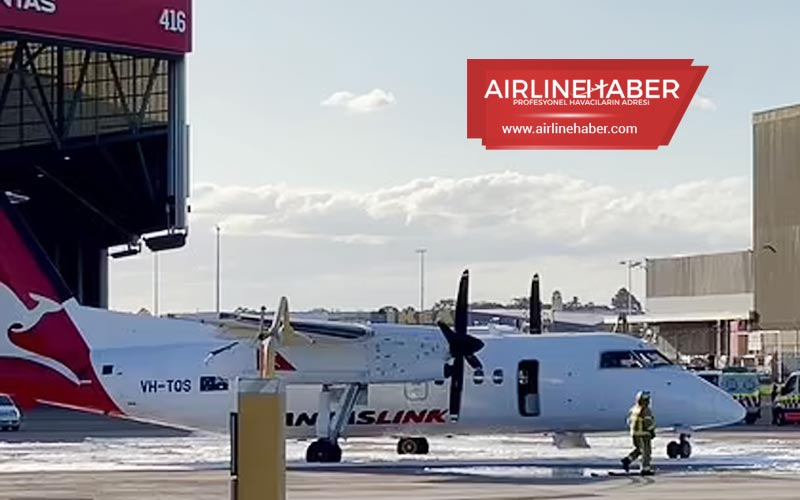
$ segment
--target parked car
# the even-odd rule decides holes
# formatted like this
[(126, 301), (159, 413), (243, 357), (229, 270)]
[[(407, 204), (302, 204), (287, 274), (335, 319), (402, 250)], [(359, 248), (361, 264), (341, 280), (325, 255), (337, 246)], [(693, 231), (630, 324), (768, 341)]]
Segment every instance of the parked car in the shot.
[(19, 410), (11, 397), (5, 394), (0, 394), (0, 430), (5, 431), (11, 430), (14, 431), (18, 431), (21, 425), (22, 417), (20, 410)]

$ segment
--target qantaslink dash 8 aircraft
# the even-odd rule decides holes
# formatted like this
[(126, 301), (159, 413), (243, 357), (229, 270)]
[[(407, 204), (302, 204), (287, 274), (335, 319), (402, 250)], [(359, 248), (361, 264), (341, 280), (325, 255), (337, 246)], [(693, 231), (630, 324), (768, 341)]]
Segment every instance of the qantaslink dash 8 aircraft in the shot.
[[(400, 453), (428, 453), (427, 436), (444, 434), (551, 433), (564, 439), (592, 432), (625, 431), (627, 412), (639, 390), (650, 390), (659, 427), (681, 433), (681, 441), (669, 443), (670, 457), (689, 456), (691, 447), (686, 437), (691, 431), (733, 424), (744, 418), (744, 409), (730, 395), (670, 362), (651, 346), (630, 336), (603, 333), (528, 335), (515, 330), (467, 328), (468, 272), (460, 280), (453, 328), (443, 323), (437, 326), (362, 325), (290, 319), (285, 298), (272, 320), (281, 327), (275, 366), (287, 385), (287, 437), (317, 439), (309, 445), (306, 460), (313, 462), (341, 461), (340, 437), (395, 436)], [(11, 394), (22, 407), (46, 404), (199, 429), (226, 431), (235, 399), (234, 379), (258, 374), (264, 318), (231, 314), (162, 318), (84, 307), (77, 302), (6, 196), (0, 193), (0, 392)]]

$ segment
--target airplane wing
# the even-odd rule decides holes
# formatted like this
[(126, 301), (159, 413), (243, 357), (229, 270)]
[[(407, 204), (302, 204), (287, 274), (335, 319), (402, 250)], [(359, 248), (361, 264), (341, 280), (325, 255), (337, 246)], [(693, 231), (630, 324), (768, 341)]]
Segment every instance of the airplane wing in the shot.
[[(339, 322), (290, 319), (290, 325), (297, 332), (311, 337), (334, 341), (356, 341), (364, 339), (374, 334), (374, 330), (366, 325)], [(260, 315), (254, 314), (221, 313), (219, 318), (210, 319), (206, 318), (204, 322), (214, 324), (221, 327), (234, 338), (251, 337), (259, 331), (261, 322)], [(272, 322), (273, 316), (266, 316), (264, 320), (267, 327)]]

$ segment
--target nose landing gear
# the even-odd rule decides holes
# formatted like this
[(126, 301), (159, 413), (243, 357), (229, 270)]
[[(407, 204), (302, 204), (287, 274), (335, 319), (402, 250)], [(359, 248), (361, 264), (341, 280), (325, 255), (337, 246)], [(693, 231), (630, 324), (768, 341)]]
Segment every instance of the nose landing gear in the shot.
[(403, 455), (403, 454), (420, 455), (428, 454), (429, 450), (429, 445), (427, 439), (423, 437), (416, 438), (412, 437), (406, 437), (399, 439), (397, 446), (397, 453)]
[(341, 461), (342, 453), (341, 447), (335, 442), (325, 439), (318, 439), (311, 444), (307, 449), (306, 456), (306, 461), (309, 463), (338, 463)]
[(691, 457), (692, 449), (688, 434), (680, 434), (679, 441), (671, 441), (667, 446), (667, 456), (671, 459), (687, 459)]

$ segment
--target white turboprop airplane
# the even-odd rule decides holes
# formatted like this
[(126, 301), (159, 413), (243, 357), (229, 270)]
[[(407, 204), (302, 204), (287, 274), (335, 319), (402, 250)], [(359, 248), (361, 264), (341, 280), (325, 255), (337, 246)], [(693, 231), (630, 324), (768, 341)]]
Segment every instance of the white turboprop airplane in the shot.
[[(355, 325), (290, 319), (285, 299), (273, 319), (281, 338), (275, 360), (278, 373), (287, 382), (287, 436), (291, 438), (319, 438), (308, 447), (307, 461), (334, 462), (341, 460), (340, 436), (397, 436), (399, 453), (428, 453), (426, 436), (440, 434), (553, 432), (557, 437), (590, 432), (622, 431), (636, 391), (651, 391), (659, 427), (681, 432), (681, 440), (668, 445), (669, 457), (688, 457), (692, 450), (687, 438), (691, 431), (736, 423), (744, 417), (744, 408), (723, 391), (671, 363), (653, 347), (633, 337), (607, 333), (531, 335), (499, 328), (467, 328), (468, 273), (464, 273), (459, 286), (455, 326)], [(193, 428), (226, 431), (235, 398), (233, 380), (257, 375), (262, 357), (263, 317), (226, 314), (208, 317), (161, 318), (83, 307), (71, 296), (59, 275), (5, 196), (0, 196), (0, 392), (12, 394), (20, 405), (49, 404)]]

